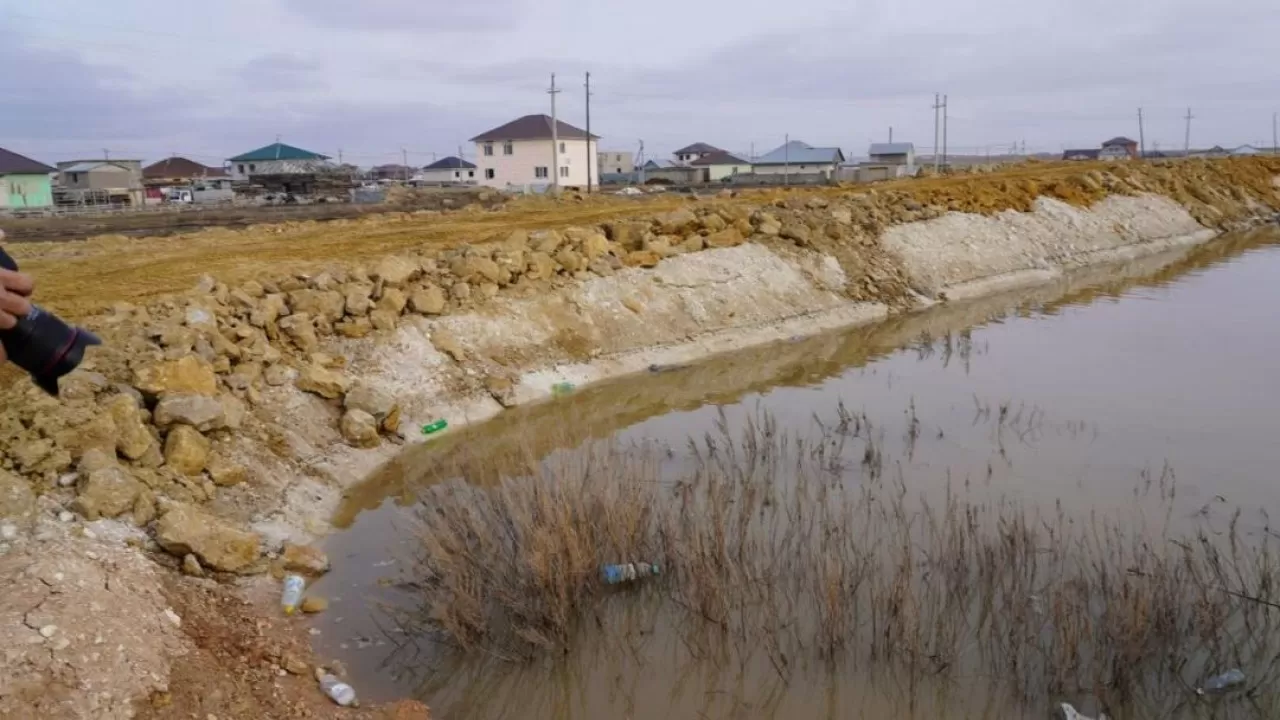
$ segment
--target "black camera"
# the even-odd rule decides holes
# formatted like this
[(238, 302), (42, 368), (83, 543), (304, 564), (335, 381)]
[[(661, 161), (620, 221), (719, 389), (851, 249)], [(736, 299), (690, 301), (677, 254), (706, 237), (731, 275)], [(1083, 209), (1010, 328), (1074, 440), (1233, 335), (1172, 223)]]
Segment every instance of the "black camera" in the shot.
[[(101, 344), (101, 340), (88, 330), (69, 325), (52, 313), (33, 305), (31, 311), (19, 319), (15, 327), (0, 331), (0, 341), (10, 362), (25, 370), (39, 387), (54, 396), (59, 395), (58, 380), (79, 365), (88, 346)], [(17, 263), (0, 248), (0, 267), (17, 272)]]

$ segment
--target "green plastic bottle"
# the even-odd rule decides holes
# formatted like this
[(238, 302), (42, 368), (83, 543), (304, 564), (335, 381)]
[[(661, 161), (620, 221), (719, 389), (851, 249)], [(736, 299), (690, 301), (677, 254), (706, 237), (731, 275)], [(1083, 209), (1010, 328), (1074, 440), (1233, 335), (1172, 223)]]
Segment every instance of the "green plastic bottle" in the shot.
[(425, 435), (430, 435), (441, 431), (447, 428), (448, 424), (447, 420), (443, 419), (437, 420), (422, 426), (421, 432)]

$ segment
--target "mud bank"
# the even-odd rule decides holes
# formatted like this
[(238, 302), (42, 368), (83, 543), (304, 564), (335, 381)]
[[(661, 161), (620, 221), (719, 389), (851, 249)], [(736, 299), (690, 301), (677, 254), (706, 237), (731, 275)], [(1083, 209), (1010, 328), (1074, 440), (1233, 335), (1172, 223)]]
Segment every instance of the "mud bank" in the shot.
[[(652, 269), (630, 269), (609, 278), (595, 278), (551, 294), (526, 299), (500, 300), (478, 312), (409, 322), (384, 342), (346, 342), (337, 351), (352, 359), (348, 373), (398, 401), (409, 441), (425, 440), (413, 430), (437, 419), (446, 419), (452, 429), (490, 419), (507, 407), (548, 399), (561, 382), (581, 386), (662, 366), (690, 363), (720, 353), (882, 320), (894, 312), (886, 303), (848, 300), (840, 291), (847, 281), (839, 263), (828, 255), (790, 255), (750, 243), (671, 259)], [(1212, 240), (1219, 233), (1198, 224), (1182, 206), (1162, 196), (1111, 197), (1087, 210), (1050, 199), (1038, 200), (1032, 213), (1005, 212), (992, 217), (956, 213), (887, 230), (883, 244), (901, 263), (914, 296), (910, 312), (921, 312), (939, 302), (957, 302), (1055, 281), (1078, 268), (1130, 260)], [(297, 423), (288, 438), (296, 456), (316, 459), (308, 466), (313, 473), (288, 488), (282, 508), (253, 527), (276, 542), (324, 531), (344, 492), (403, 450), (396, 444), (361, 450), (344, 443), (337, 428), (339, 411), (315, 396), (287, 388), (280, 399)], [(554, 335), (572, 332), (591, 357), (584, 359), (570, 352), (544, 354)], [(503, 358), (501, 381), (494, 384), (494, 358)], [(474, 378), (491, 379), (478, 388), (468, 386)]]
[[(252, 653), (263, 676), (240, 676), (246, 653), (209, 648), (207, 628), (196, 634), (169, 618), (172, 607), (202, 607), (190, 598), (232, 588), (267, 615), (277, 584), (267, 578), (287, 543), (304, 544), (326, 534), (345, 492), (422, 436), (417, 428), (443, 418), (455, 429), (548, 397), (559, 382), (582, 385), (784, 339), (868, 323), (1061, 278), (1075, 269), (1187, 247), (1274, 213), (1280, 202), (1268, 165), (1241, 163), (1251, 180), (1238, 187), (1211, 166), (1185, 165), (1186, 179), (1164, 168), (1086, 172), (1021, 205), (1032, 190), (997, 178), (983, 181), (1010, 198), (998, 211), (976, 194), (981, 213), (957, 212), (956, 186), (942, 184), (930, 190), (724, 198), (588, 227), (499, 232), (462, 247), (428, 247), (417, 254), (354, 259), (357, 264), (243, 281), (235, 286), (204, 277), (193, 291), (137, 306), (123, 303), (87, 321), (108, 343), (63, 385), (63, 398), (50, 400), (23, 380), (4, 387), (0, 416), (0, 552), (24, 560), (34, 581), (0, 588), (0, 607), (19, 607), (49, 583), (30, 559), (94, 553), (92, 569), (68, 564), (96, 594), (115, 592), (94, 574), (111, 575), (117, 563), (64, 537), (82, 538), (133, 558), (147, 552), (163, 569), (133, 573), (125, 624), (100, 627), (101, 640), (74, 620), (16, 618), (15, 631), (31, 641), (0, 657), (0, 714), (81, 717), (171, 716), (148, 700), (175, 695), (169, 679), (230, 676), (232, 685), (268, 683), (284, 662), (280, 649)], [(154, 661), (112, 664), (106, 690), (93, 690), (96, 669), (111, 661), (92, 647), (129, 645), (136, 627), (152, 627)], [(35, 704), (39, 686), (54, 676), (71, 689), (57, 708)], [(270, 718), (279, 706), (269, 692), (244, 705), (209, 705), (208, 714), (239, 706)], [(236, 629), (227, 642), (246, 649), (256, 644), (251, 627)], [(1191, 199), (1182, 199), (1187, 179), (1208, 178)], [(40, 632), (47, 625), (77, 628), (67, 636)], [(120, 601), (105, 595), (90, 601), (112, 607)], [(298, 679), (297, 692), (318, 693)]]

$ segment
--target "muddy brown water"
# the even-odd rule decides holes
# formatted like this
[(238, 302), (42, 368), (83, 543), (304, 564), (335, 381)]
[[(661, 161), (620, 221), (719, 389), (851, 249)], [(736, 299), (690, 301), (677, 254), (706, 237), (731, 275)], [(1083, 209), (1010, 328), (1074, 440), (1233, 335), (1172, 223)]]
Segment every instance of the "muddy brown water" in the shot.
[[(416, 489), (454, 476), (491, 484), (508, 464), (607, 438), (664, 447), (677, 465), (691, 438), (713, 432), (722, 416), (733, 427), (766, 414), (796, 432), (834, 418), (838, 402), (878, 422), (888, 469), (926, 491), (961, 484), (1038, 505), (1059, 503), (1075, 514), (1129, 506), (1139, 485), (1155, 477), (1176, 478), (1178, 492), (1172, 522), (1226, 516), (1242, 507), (1241, 522), (1261, 533), (1280, 504), (1280, 388), (1271, 371), (1280, 355), (1280, 231), (1273, 228), (1221, 239), (1207, 246), (1078, 273), (1051, 286), (933, 310), (870, 327), (778, 344), (591, 387), (548, 403), (511, 410), (483, 426), (466, 429), (413, 448), (352, 493), (336, 519), (343, 529), (327, 541), (335, 569), (312, 588), (330, 599), (331, 610), (311, 621), (318, 655), (341, 660), (362, 697), (372, 700), (419, 697), (445, 718), (887, 717), (1045, 717), (1048, 709), (1022, 707), (996, 696), (917, 685), (907, 699), (891, 672), (830, 672), (819, 665), (783, 683), (764, 666), (693, 661), (658, 617), (639, 618), (652, 629), (641, 642), (587, 633), (563, 658), (521, 665), (490, 657), (455, 658), (396, 630), (385, 609), (413, 601), (393, 583), (411, 576), (416, 540), (412, 523)], [(644, 613), (622, 604), (610, 613)]]

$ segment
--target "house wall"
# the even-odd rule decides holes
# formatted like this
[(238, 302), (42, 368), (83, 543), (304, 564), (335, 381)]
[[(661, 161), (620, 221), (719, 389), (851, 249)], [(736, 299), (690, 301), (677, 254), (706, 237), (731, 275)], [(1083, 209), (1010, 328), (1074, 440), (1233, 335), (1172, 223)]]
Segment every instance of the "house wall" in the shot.
[(469, 168), (424, 170), (416, 177), (423, 182), (432, 183), (465, 183), (476, 184), (478, 177), (478, 170)]
[(42, 208), (52, 206), (52, 184), (48, 174), (13, 174), (11, 175), (0, 175), (0, 209)]
[(79, 190), (93, 190), (124, 189), (138, 187), (141, 183), (135, 182), (134, 175), (128, 169), (111, 166), (100, 166), (86, 172), (62, 172), (61, 177), (62, 185), (68, 189)]
[(753, 167), (756, 174), (769, 175), (824, 173), (829, 175), (835, 172), (836, 168), (835, 164), (831, 163), (818, 164), (812, 163), (802, 164), (795, 163), (788, 165), (757, 165)]
[(909, 153), (891, 154), (870, 155), (869, 160), (869, 164), (882, 165), (902, 165), (913, 166), (915, 161), (914, 151)]
[(319, 160), (268, 160), (249, 162), (231, 162), (228, 171), (233, 179), (239, 181), (248, 181), (252, 175), (288, 174), (310, 174), (327, 170), (330, 166), (327, 161)]
[(598, 167), (599, 175), (630, 173), (634, 168), (634, 153), (627, 151), (606, 151), (598, 151)]
[(713, 165), (706, 166), (707, 176), (707, 180), (711, 182), (717, 182), (737, 174), (743, 174), (752, 172), (752, 166), (748, 164)]
[[(553, 150), (550, 139), (512, 141), (512, 154), (504, 154), (504, 142), (492, 142), (492, 155), (485, 155), (485, 143), (476, 143), (477, 182), (481, 185), (498, 188), (529, 185), (551, 185), (553, 181), (551, 174), (557, 172), (553, 167)], [(560, 140), (566, 151), (559, 153), (560, 167), (567, 168), (567, 175), (559, 175), (560, 187), (586, 187), (589, 177), (592, 184), (598, 184), (597, 142), (583, 139)], [(535, 170), (538, 166), (547, 168), (548, 176), (544, 178), (536, 177)], [(487, 171), (492, 171), (492, 178)]]

